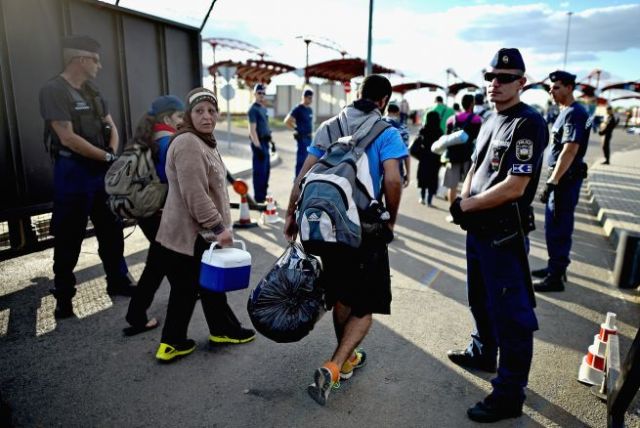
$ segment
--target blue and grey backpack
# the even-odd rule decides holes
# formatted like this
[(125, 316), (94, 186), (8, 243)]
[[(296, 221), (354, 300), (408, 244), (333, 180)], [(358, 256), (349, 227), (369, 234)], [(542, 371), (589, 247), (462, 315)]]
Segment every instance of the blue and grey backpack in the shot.
[(385, 221), (389, 219), (389, 214), (373, 196), (373, 183), (370, 175), (368, 158), (365, 152), (366, 148), (391, 125), (378, 118), (371, 124), (368, 120), (360, 128), (371, 127), (364, 135), (356, 131), (353, 136), (345, 136), (339, 120), (334, 121), (328, 125), (327, 133), (332, 136), (340, 136), (328, 148), (323, 156), (307, 173), (301, 182), (301, 193), (297, 205), (297, 222), (301, 241), (307, 251), (314, 253), (337, 246), (352, 248), (360, 247), (362, 240), (362, 219), (369, 221)]

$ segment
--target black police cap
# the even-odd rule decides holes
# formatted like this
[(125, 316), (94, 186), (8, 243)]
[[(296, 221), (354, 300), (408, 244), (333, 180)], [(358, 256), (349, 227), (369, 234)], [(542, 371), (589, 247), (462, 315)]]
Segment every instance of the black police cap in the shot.
[(95, 40), (88, 36), (84, 35), (72, 35), (65, 38), (63, 42), (63, 48), (68, 49), (74, 49), (86, 51), (96, 53), (98, 53), (100, 48), (100, 44)]
[(575, 83), (576, 75), (561, 70), (557, 70), (549, 74), (549, 79), (553, 82), (559, 81), (563, 83)]
[(518, 49), (514, 48), (501, 48), (495, 55), (490, 65), (495, 69), (516, 69), (525, 72), (525, 65), (522, 57)]

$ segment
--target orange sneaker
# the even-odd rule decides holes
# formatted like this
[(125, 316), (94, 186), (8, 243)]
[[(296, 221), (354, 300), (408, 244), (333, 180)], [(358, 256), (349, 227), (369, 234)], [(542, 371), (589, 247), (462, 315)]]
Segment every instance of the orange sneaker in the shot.
[(340, 371), (336, 363), (329, 361), (319, 368), (314, 373), (314, 383), (308, 386), (307, 390), (309, 394), (315, 401), (324, 406), (327, 402), (328, 396), (332, 388), (337, 388), (339, 385), (340, 375)]

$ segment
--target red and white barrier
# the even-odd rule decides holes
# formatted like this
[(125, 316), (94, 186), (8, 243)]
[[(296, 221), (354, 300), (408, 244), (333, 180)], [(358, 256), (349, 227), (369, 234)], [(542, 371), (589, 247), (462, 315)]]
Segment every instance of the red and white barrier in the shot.
[(249, 206), (246, 194), (241, 195), (241, 200), (239, 208), (240, 216), (239, 220), (234, 223), (234, 228), (245, 228), (256, 227), (257, 223), (251, 220)]
[(595, 335), (593, 344), (589, 346), (587, 355), (584, 356), (578, 374), (578, 381), (590, 385), (601, 385), (606, 367), (606, 348), (609, 336), (617, 333), (617, 329), (615, 326), (616, 313), (608, 312), (605, 323), (601, 324), (599, 333)]
[(283, 222), (284, 220), (279, 217), (277, 211), (275, 202), (272, 195), (267, 195), (266, 199), (267, 205), (266, 209), (262, 215), (262, 223), (270, 224), (274, 224)]

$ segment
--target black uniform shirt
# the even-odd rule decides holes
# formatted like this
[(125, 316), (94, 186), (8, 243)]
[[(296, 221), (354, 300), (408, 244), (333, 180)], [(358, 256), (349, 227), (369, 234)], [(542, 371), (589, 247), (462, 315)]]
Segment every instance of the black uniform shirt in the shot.
[(550, 155), (548, 161), (548, 165), (554, 167), (565, 143), (571, 142), (579, 144), (579, 148), (571, 167), (581, 164), (587, 149), (591, 127), (591, 121), (587, 112), (583, 106), (577, 102), (575, 102), (562, 110), (553, 125), (552, 130), (553, 141)]
[(475, 168), (470, 191), (471, 196), (484, 192), (503, 180), (509, 175), (530, 176), (530, 180), (523, 195), (518, 202), (522, 207), (530, 205), (534, 198), (540, 175), (544, 150), (548, 142), (549, 136), (547, 126), (543, 118), (536, 110), (522, 102), (506, 110), (493, 114), (482, 126), (477, 139), (476, 148), (472, 158)]
[[(63, 77), (58, 76), (48, 81), (41, 89), (39, 96), (41, 117), (48, 123), (52, 121), (72, 121), (73, 131), (97, 147), (105, 147), (102, 136), (102, 118), (98, 115), (92, 102), (92, 97), (89, 93), (88, 83), (80, 90), (71, 87)], [(108, 107), (106, 102), (102, 97), (98, 97), (96, 102), (100, 102), (104, 117), (108, 115)], [(51, 136), (54, 145), (60, 145), (58, 137), (52, 129)]]

